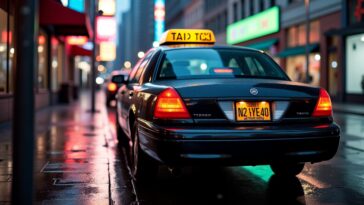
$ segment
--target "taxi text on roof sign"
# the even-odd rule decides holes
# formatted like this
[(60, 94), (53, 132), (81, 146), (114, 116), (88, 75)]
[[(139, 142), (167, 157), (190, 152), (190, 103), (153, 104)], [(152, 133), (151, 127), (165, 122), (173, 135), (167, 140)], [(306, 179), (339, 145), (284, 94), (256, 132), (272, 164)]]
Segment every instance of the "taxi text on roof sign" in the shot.
[(212, 31), (211, 30), (203, 29), (170, 29), (165, 32), (162, 36), (160, 40), (160, 45), (177, 44), (185, 43), (206, 44), (214, 44), (215, 42), (215, 37)]

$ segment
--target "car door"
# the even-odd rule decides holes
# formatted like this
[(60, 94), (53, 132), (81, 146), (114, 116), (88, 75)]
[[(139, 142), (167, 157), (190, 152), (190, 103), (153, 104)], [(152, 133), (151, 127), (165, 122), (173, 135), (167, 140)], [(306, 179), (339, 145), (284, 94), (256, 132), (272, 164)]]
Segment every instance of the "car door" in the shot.
[(150, 60), (153, 55), (154, 51), (149, 51), (144, 58), (139, 61), (132, 71), (129, 77), (128, 83), (124, 86), (122, 88), (120, 93), (121, 97), (121, 103), (120, 108), (121, 106), (120, 120), (122, 129), (124, 130), (127, 135), (130, 135), (129, 118), (130, 120), (130, 112), (135, 112), (138, 108), (136, 103), (137, 101), (136, 97), (139, 91), (141, 86), (140, 83), (140, 78), (142, 75)]

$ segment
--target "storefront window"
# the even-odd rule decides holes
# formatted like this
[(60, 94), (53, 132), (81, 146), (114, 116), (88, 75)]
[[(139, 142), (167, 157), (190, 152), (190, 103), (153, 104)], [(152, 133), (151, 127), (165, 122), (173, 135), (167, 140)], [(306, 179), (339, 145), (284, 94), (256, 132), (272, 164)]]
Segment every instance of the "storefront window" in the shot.
[(38, 76), (37, 80), (38, 82), (38, 89), (46, 89), (47, 87), (48, 80), (47, 77), (47, 44), (47, 38), (45, 32), (41, 31), (38, 37), (38, 73), (37, 71)]
[(338, 61), (339, 59), (337, 51), (339, 42), (338, 43), (339, 37), (335, 36), (336, 37), (330, 37), (329, 40), (328, 38), (330, 47), (328, 50), (328, 63), (329, 85), (328, 90), (331, 96), (337, 96), (338, 92), (338, 83), (336, 82), (339, 82), (339, 74), (338, 69), (339, 71), (339, 65)]
[(298, 31), (297, 27), (292, 27), (288, 29), (288, 47), (292, 47), (296, 46), (297, 32), (298, 34), (297, 29)]
[(60, 44), (59, 43), (57, 39), (53, 37), (52, 40), (52, 50), (51, 73), (51, 79), (52, 77), (51, 84), (51, 89), (54, 93), (55, 92), (59, 90), (59, 86), (61, 81), (61, 77), (62, 67), (63, 66), (62, 62), (63, 57), (62, 52), (62, 45)]
[[(287, 44), (288, 42), (288, 47), (293, 47), (306, 45), (306, 26), (305, 24), (302, 24), (288, 28), (288, 37)], [(317, 43), (319, 40), (320, 32), (320, 28), (319, 21), (314, 21), (310, 23), (310, 40), (309, 38), (310, 43)]]
[(299, 26), (298, 27), (298, 37), (296, 43), (297, 43), (296, 45), (298, 46), (307, 44), (306, 43), (306, 26), (307, 25), (303, 24)]
[(310, 43), (315, 43), (319, 42), (320, 38), (320, 25), (319, 21), (314, 21), (310, 23)]
[[(306, 82), (306, 59), (304, 55), (300, 55), (296, 56), (288, 57), (287, 60), (286, 71), (288, 75), (293, 81), (302, 82)], [(309, 57), (310, 62), (309, 69), (309, 74), (311, 77), (311, 81), (309, 84), (316, 86), (319, 86), (320, 76), (320, 63), (321, 57), (319, 53), (311, 53)]]
[(7, 76), (7, 43), (8, 39), (7, 38), (8, 34), (7, 27), (7, 15), (6, 11), (0, 8), (0, 31), (1, 35), (0, 44), (0, 93), (2, 93), (6, 92)]
[(363, 94), (364, 92), (364, 66), (362, 62), (363, 61), (364, 51), (364, 33), (347, 37), (346, 42), (346, 67), (347, 71), (346, 80), (346, 92), (352, 94)]

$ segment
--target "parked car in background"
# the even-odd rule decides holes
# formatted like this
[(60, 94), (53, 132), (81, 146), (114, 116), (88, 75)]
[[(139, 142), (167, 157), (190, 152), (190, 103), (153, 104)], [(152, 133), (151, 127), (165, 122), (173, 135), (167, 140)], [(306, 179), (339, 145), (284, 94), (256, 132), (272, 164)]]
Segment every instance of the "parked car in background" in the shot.
[(111, 106), (111, 103), (114, 99), (115, 101), (115, 93), (116, 95), (118, 88), (122, 85), (112, 82), (112, 78), (115, 76), (117, 76), (121, 75), (125, 76), (126, 79), (129, 74), (129, 71), (125, 70), (115, 70), (114, 72), (113, 70), (109, 77), (105, 80), (105, 88), (106, 100), (106, 104), (108, 107)]

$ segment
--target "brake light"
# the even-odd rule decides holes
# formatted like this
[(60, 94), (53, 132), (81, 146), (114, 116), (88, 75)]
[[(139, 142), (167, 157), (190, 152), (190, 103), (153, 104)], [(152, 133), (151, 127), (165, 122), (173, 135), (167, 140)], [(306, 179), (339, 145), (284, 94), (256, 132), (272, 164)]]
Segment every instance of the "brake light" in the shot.
[(108, 86), (108, 90), (112, 92), (116, 91), (117, 89), (117, 85), (114, 83), (109, 83)]
[(233, 73), (233, 70), (229, 68), (216, 68), (215, 67), (214, 72), (220, 74)]
[(322, 89), (320, 89), (320, 95), (318, 100), (314, 111), (312, 115), (314, 117), (327, 117), (332, 116), (332, 105), (329, 94), (328, 94), (326, 90)]
[(168, 88), (162, 92), (158, 95), (156, 104), (154, 112), (154, 117), (158, 118), (169, 119), (189, 119), (190, 115), (184, 104), (183, 100), (182, 99), (176, 91), (172, 88)]

